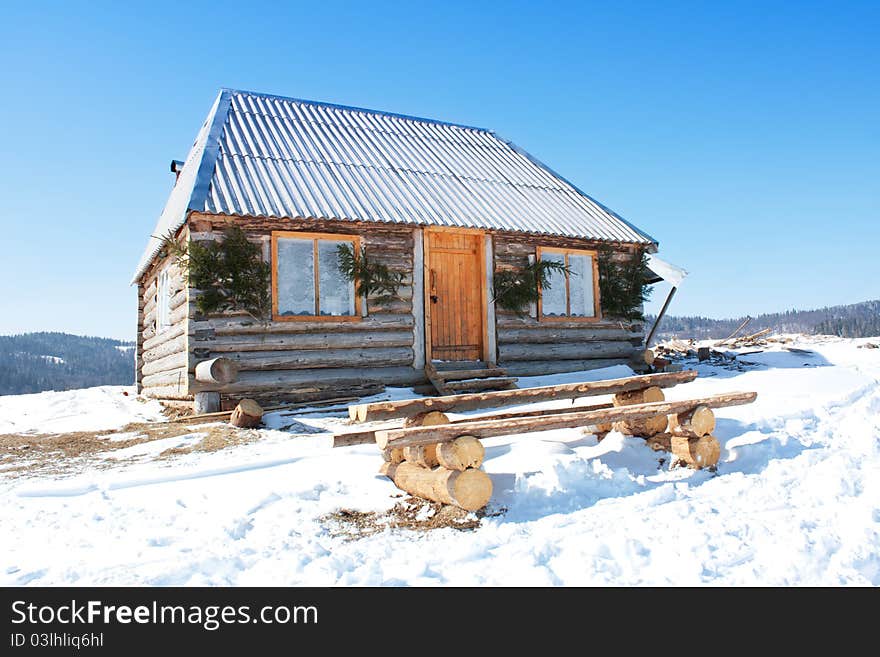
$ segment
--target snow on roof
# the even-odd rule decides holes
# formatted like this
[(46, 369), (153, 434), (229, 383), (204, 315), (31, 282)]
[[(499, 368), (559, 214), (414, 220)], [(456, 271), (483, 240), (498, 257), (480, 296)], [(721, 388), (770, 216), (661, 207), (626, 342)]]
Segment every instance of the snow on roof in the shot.
[(328, 219), (490, 229), (628, 243), (655, 244), (655, 240), (592, 198), (521, 149), (488, 130), (422, 118), (250, 92), (225, 89), (220, 92), (193, 145), (135, 273), (133, 283), (138, 280), (160, 248), (162, 236), (182, 226), (189, 211), (228, 215)]

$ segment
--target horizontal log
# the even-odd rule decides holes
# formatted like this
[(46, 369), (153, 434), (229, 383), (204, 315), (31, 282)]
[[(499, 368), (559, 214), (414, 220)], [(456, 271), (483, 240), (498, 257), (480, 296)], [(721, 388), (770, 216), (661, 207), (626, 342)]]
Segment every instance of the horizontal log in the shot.
[(235, 382), (238, 376), (239, 368), (236, 362), (227, 358), (218, 357), (203, 361), (196, 364), (194, 372), (195, 380), (204, 384), (216, 384), (223, 385)]
[(483, 408), (500, 407), (556, 399), (567, 399), (617, 393), (645, 388), (652, 386), (669, 387), (694, 380), (698, 374), (694, 371), (654, 374), (614, 379), (500, 391), (414, 399), (349, 406), (349, 416), (351, 420), (361, 422), (409, 416), (432, 410), (458, 412)]
[(628, 364), (628, 358), (609, 359), (530, 361), (500, 363), (509, 375), (521, 377), (526, 376), (539, 376), (543, 375), (600, 369), (622, 364)]
[(183, 304), (187, 302), (188, 298), (188, 290), (185, 288), (183, 288), (178, 291), (170, 298), (169, 303), (169, 309), (173, 311), (180, 307)]
[[(575, 405), (552, 409), (542, 409), (531, 411), (515, 411), (472, 416), (450, 420), (449, 424), (460, 424), (477, 420), (497, 420), (513, 418), (544, 416), (609, 408), (614, 406), (610, 403), (603, 404)], [(371, 444), (376, 442), (376, 431), (402, 428), (403, 424), (399, 420), (363, 430), (340, 433), (333, 435), (333, 447), (339, 447), (363, 444)]]
[(358, 333), (378, 331), (392, 331), (411, 328), (413, 324), (413, 316), (406, 314), (395, 314), (375, 313), (359, 321), (284, 321), (261, 323), (249, 317), (214, 317), (191, 322), (191, 332), (206, 331), (213, 331), (215, 336), (238, 335), (287, 334), (314, 333)]
[(187, 337), (181, 330), (179, 335), (163, 342), (152, 348), (143, 351), (143, 358), (144, 362), (152, 362), (176, 353), (186, 352)]
[(429, 469), (405, 461), (398, 464), (384, 463), (381, 472), (390, 478), (398, 488), (415, 496), (446, 504), (454, 505), (469, 511), (476, 511), (487, 504), (492, 495), (492, 479), (484, 472), (477, 469), (468, 469), (463, 471), (451, 470), (441, 467)]
[(413, 334), (411, 330), (394, 330), (392, 331), (344, 333), (304, 333), (222, 336), (211, 339), (194, 339), (190, 345), (195, 348), (205, 348), (217, 353), (322, 349), (413, 347)]
[(635, 339), (640, 340), (645, 337), (642, 333), (614, 327), (600, 328), (567, 328), (557, 327), (543, 323), (535, 327), (499, 328), (497, 332), (497, 337), (499, 344), (549, 344), (570, 343), (590, 341), (612, 341), (616, 340), (627, 341)]
[(190, 312), (189, 304), (183, 304), (170, 312), (169, 317), (169, 325), (176, 325), (180, 323), (185, 322)]
[(181, 370), (185, 371), (188, 363), (188, 355), (183, 351), (178, 353), (174, 353), (159, 359), (152, 362), (145, 362), (142, 371), (145, 376), (162, 372)]
[(142, 294), (142, 298), (146, 299), (154, 297), (157, 289), (157, 281), (155, 277), (144, 287), (140, 286), (143, 290)]
[(144, 318), (150, 318), (154, 316), (156, 309), (157, 305), (156, 301), (154, 297), (149, 297), (144, 304), (143, 313)]
[(142, 383), (145, 387), (168, 386), (174, 386), (183, 389), (188, 392), (193, 392), (185, 389), (188, 387), (188, 375), (183, 368), (177, 370), (161, 372), (156, 374), (148, 375), (144, 374), (142, 378)]
[(594, 358), (627, 358), (635, 351), (636, 347), (626, 341), (596, 341), (592, 342), (553, 344), (499, 344), (499, 362), (503, 363), (521, 361), (558, 360), (582, 360)]
[(499, 309), (497, 322), (499, 330), (509, 330), (518, 329), (539, 331), (547, 328), (555, 330), (580, 329), (585, 330), (616, 329), (630, 330), (636, 334), (643, 333), (644, 328), (642, 323), (638, 322), (633, 323), (607, 319), (595, 320), (575, 320), (557, 319), (549, 320), (545, 319), (541, 320), (528, 316), (505, 311)]
[(385, 303), (378, 303), (372, 298), (368, 298), (367, 303), (368, 309), (368, 313), (378, 312), (393, 313), (410, 313), (412, 310), (412, 303), (411, 299), (397, 299), (389, 301)]
[[(401, 366), (413, 363), (413, 351), (411, 347), (395, 347), (397, 348), (346, 349), (332, 350), (326, 349), (273, 352), (262, 352), (231, 353), (227, 355), (237, 363), (242, 371), (282, 370), (379, 366)], [(252, 353), (259, 353), (258, 357)]]
[[(240, 393), (257, 396), (262, 392), (305, 390), (321, 390), (346, 387), (356, 384), (374, 381), (387, 385), (404, 386), (424, 382), (424, 372), (408, 366), (402, 367), (376, 367), (362, 368), (350, 367), (334, 369), (286, 370), (264, 371), (240, 371), (238, 380), (219, 389), (224, 393)], [(199, 389), (201, 384), (193, 382), (191, 392)]]
[(182, 322), (174, 326), (169, 326), (163, 331), (161, 331), (157, 334), (154, 333), (151, 337), (147, 338), (147, 332), (145, 328), (143, 333), (144, 341), (144, 353), (157, 347), (186, 333), (186, 325)]
[(192, 401), (192, 395), (187, 394), (185, 390), (175, 386), (158, 386), (148, 387), (144, 386), (140, 394), (151, 399), (167, 400)]
[(376, 431), (376, 443), (380, 449), (435, 443), (447, 442), (463, 435), (469, 435), (479, 438), (544, 431), (642, 419), (675, 413), (685, 412), (702, 404), (712, 409), (752, 403), (758, 394), (754, 392), (733, 392), (693, 400), (665, 401), (556, 415), (500, 420), (483, 420), (466, 423)]

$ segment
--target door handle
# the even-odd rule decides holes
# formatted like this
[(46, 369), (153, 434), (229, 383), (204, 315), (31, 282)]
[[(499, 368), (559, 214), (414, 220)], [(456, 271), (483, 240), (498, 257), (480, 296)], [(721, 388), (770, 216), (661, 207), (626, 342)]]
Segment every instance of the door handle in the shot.
[(430, 298), (431, 302), (436, 304), (438, 302), (439, 298), (436, 292), (436, 273), (434, 269), (430, 269), (430, 285), (431, 291)]
[(433, 294), (429, 296), (431, 297), (430, 298), (431, 302), (436, 304), (438, 302), (439, 298), (437, 295)]

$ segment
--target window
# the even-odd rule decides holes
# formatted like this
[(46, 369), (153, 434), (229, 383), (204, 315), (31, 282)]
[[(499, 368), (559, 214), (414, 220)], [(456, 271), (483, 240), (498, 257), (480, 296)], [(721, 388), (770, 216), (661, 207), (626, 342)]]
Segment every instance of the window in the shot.
[(358, 237), (341, 235), (286, 232), (273, 232), (272, 237), (273, 275), (273, 316), (275, 320), (324, 319), (352, 320), (359, 318), (360, 300), (355, 293), (354, 283), (348, 280), (338, 268), (337, 247), (345, 243), (358, 251), (359, 245)]
[(547, 319), (571, 318), (576, 319), (598, 319), (600, 315), (599, 310), (597, 283), (598, 279), (596, 253), (592, 251), (569, 250), (538, 247), (538, 259), (556, 262), (567, 266), (570, 273), (552, 271), (549, 275), (550, 287), (541, 291), (539, 306), (540, 317)]
[(170, 316), (170, 276), (167, 268), (160, 272), (157, 282), (156, 309), (156, 328), (157, 332), (171, 325)]

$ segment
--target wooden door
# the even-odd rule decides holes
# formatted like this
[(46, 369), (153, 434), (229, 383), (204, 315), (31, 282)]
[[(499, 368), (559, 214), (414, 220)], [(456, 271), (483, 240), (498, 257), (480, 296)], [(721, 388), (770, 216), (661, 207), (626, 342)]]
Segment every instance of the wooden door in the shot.
[(430, 358), (434, 360), (457, 361), (483, 359), (484, 295), (483, 256), (482, 250), (483, 238), (479, 233), (461, 232), (431, 231), (426, 233), (427, 241), (426, 303), (427, 307), (426, 317), (430, 333)]

